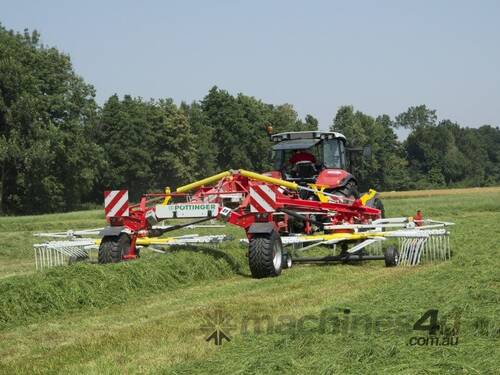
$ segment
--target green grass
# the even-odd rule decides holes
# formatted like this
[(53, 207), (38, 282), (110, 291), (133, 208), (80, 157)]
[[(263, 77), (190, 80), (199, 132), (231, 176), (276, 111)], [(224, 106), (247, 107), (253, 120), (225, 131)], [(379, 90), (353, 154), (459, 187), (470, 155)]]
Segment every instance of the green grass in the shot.
[[(96, 227), (101, 224), (101, 212), (95, 211), (24, 218), (0, 218), (0, 236), (11, 243), (0, 251), (0, 309), (3, 326), (0, 330), (0, 373), (124, 373), (149, 372), (172, 373), (408, 373), (499, 373), (500, 263), (498, 259), (500, 210), (500, 192), (486, 192), (424, 198), (391, 199), (386, 201), (387, 214), (391, 216), (410, 215), (421, 208), (426, 216), (457, 222), (452, 229), (452, 261), (409, 268), (385, 268), (379, 261), (357, 265), (314, 266), (295, 267), (274, 279), (253, 280), (249, 277), (243, 250), (236, 241), (223, 244), (220, 249), (226, 254), (182, 251), (166, 256), (145, 256), (138, 261), (108, 266), (86, 265), (62, 268), (34, 275), (30, 231)], [(460, 315), (459, 342), (457, 346), (409, 346), (410, 337), (426, 333), (412, 330), (413, 323), (428, 309), (439, 309), (439, 319)], [(232, 317), (231, 342), (217, 347), (204, 341), (203, 317), (217, 309)], [(254, 320), (267, 317), (274, 323), (267, 333), (268, 324), (262, 324), (260, 333), (255, 330)], [(325, 317), (325, 329), (321, 332), (315, 318)], [(310, 317), (302, 330), (297, 323), (306, 316)], [(380, 323), (366, 332), (366, 321)], [(245, 321), (250, 321), (247, 332), (243, 330)], [(232, 235), (242, 234), (236, 229), (230, 229)], [(341, 311), (350, 308), (349, 318)]]
[(107, 267), (99, 267), (93, 264), (80, 264), (70, 267), (57, 267), (41, 273), (24, 276), (14, 276), (0, 280), (0, 328), (11, 325), (21, 324), (37, 318), (57, 315), (79, 309), (98, 308), (126, 302), (136, 297), (189, 285), (201, 280), (208, 281), (240, 272), (243, 259), (237, 259), (220, 250), (194, 248), (198, 253), (194, 256), (185, 250), (168, 256), (158, 254), (135, 264), (131, 262), (111, 265)]
[(35, 243), (44, 242), (45, 239), (34, 237), (33, 233), (39, 232), (56, 231), (62, 231), (70, 229), (84, 229), (102, 227), (104, 220), (104, 215), (102, 210), (94, 210), (90, 211), (82, 211), (60, 214), (41, 215), (13, 217), (0, 217), (0, 279), (5, 277), (33, 272), (34, 268), (34, 252), (32, 246)]

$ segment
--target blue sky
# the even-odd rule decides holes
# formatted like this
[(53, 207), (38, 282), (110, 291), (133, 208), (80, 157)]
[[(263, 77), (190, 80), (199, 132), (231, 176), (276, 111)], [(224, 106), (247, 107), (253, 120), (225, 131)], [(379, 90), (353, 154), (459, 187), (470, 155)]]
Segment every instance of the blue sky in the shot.
[(475, 127), (485, 124), (500, 126), (500, 1), (281, 1), (277, 0), (259, 1), (224, 0), (202, 1), (46, 1), (0, 0), (0, 22), (6, 27), (21, 31), (26, 27), (41, 32), (43, 42), (70, 54), (76, 71), (95, 86), (99, 103), (114, 93), (152, 98), (171, 97), (177, 102), (201, 99), (214, 84), (235, 94), (241, 92), (275, 104), (292, 103), (302, 117), (309, 113), (319, 118), (321, 128), (328, 128), (339, 106), (347, 104), (373, 116), (384, 113), (394, 116), (412, 105), (425, 104), (438, 111), (438, 118), (448, 118), (465, 126)]

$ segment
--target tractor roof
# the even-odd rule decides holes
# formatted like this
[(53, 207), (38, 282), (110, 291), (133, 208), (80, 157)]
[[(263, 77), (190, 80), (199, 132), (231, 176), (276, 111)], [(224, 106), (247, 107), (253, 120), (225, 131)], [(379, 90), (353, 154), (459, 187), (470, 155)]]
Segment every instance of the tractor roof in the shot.
[(285, 132), (271, 135), (271, 140), (274, 142), (290, 141), (295, 140), (303, 140), (307, 143), (312, 145), (323, 139), (330, 139), (339, 138), (346, 142), (346, 139), (344, 135), (340, 133), (335, 132), (315, 131), (299, 131), (297, 132)]

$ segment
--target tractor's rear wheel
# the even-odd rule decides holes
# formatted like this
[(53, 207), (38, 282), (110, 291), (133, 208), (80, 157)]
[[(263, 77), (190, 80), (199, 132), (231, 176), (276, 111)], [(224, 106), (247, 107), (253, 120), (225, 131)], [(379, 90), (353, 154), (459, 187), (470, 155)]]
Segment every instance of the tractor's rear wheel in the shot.
[(275, 277), (280, 275), (283, 267), (283, 247), (279, 233), (274, 231), (269, 234), (258, 234), (253, 236), (249, 243), (249, 264), (251, 273), (253, 278)]
[(102, 264), (109, 263), (116, 263), (121, 261), (124, 255), (127, 255), (129, 251), (131, 241), (129, 236), (125, 234), (122, 234), (118, 236), (104, 236), (99, 247), (98, 258), (98, 263)]

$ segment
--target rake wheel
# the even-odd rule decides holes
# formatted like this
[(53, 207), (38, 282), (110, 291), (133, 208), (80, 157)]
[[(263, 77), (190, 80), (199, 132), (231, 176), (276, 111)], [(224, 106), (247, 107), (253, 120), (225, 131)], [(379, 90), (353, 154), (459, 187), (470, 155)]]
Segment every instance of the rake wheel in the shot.
[(102, 264), (111, 263), (117, 263), (121, 261), (124, 255), (127, 255), (130, 247), (130, 237), (124, 233), (119, 236), (104, 236), (99, 247), (98, 258), (98, 263)]
[(395, 246), (389, 246), (385, 251), (384, 255), (386, 268), (387, 267), (393, 267), (398, 265), (399, 261), (399, 253), (396, 248)]
[(283, 246), (279, 235), (275, 230), (269, 234), (257, 234), (249, 241), (249, 265), (252, 277), (257, 278), (274, 277), (279, 276), (283, 267)]

